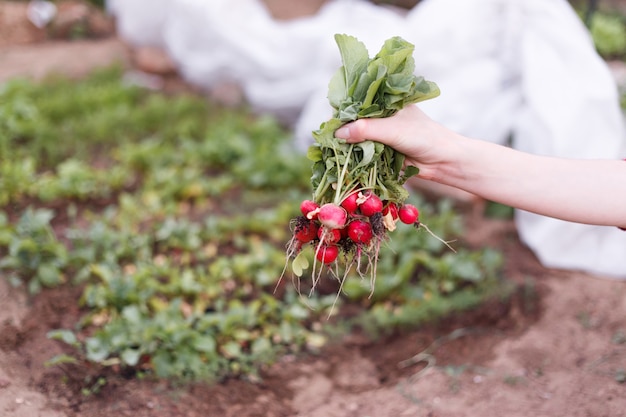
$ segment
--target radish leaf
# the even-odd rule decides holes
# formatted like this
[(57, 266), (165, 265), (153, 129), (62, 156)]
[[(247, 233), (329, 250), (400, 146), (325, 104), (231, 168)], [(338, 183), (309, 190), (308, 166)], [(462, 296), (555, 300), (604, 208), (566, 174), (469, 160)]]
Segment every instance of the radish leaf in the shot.
[[(385, 41), (381, 49), (375, 57), (370, 59), (365, 45), (353, 36), (338, 34), (334, 37), (340, 50), (342, 65), (331, 79), (328, 88), (329, 103), (334, 110), (332, 118), (321, 124), (319, 129), (313, 132), (314, 143), (306, 155), (314, 162), (311, 182), (315, 190), (314, 197), (319, 205), (333, 201), (337, 205), (355, 188), (369, 189), (383, 198), (400, 204), (409, 196), (401, 187), (409, 177), (418, 173), (419, 169), (415, 167), (404, 167), (404, 156), (393, 149), (378, 143), (367, 141), (355, 146), (346, 144), (334, 137), (334, 132), (345, 123), (361, 118), (389, 117), (407, 105), (435, 97), (439, 94), (439, 88), (435, 83), (415, 74), (414, 45), (399, 37), (393, 37)], [(347, 173), (338, 185), (341, 172)]]

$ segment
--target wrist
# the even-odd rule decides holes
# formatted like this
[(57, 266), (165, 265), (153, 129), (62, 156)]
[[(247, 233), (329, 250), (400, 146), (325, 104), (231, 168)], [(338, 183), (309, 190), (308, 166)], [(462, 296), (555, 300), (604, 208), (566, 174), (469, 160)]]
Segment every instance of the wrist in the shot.
[(457, 133), (446, 130), (443, 132), (434, 132), (432, 143), (429, 151), (418, 160), (422, 161), (417, 165), (420, 169), (418, 176), (423, 179), (432, 181), (447, 185), (452, 185), (458, 187), (462, 181), (466, 176), (466, 164), (464, 160), (471, 151), (471, 140)]

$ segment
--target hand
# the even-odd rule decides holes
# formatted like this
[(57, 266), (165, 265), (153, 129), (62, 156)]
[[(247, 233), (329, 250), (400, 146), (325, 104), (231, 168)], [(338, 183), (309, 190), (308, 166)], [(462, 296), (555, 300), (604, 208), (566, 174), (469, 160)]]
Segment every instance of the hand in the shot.
[(448, 155), (454, 148), (454, 140), (457, 135), (431, 119), (415, 105), (410, 105), (391, 117), (383, 118), (360, 119), (345, 125), (335, 132), (335, 136), (345, 140), (349, 143), (357, 143), (366, 140), (373, 140), (392, 147), (407, 156), (406, 164), (416, 166), (420, 168), (419, 178), (434, 179), (439, 166), (448, 160)]

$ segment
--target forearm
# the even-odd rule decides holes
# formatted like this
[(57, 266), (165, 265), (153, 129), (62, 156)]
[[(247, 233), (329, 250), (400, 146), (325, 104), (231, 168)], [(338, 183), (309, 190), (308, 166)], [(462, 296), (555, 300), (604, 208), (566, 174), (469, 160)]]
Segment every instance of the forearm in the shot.
[(577, 160), (554, 158), (532, 155), (501, 146), (482, 141), (463, 138), (448, 145), (456, 148), (449, 153), (450, 159), (439, 164), (436, 169), (427, 170), (425, 174), (435, 181), (462, 189), (490, 200), (540, 214), (576, 222), (626, 227), (626, 162), (602, 160)]
[(336, 131), (337, 137), (346, 139), (353, 144), (368, 139), (374, 139), (394, 148), (407, 156), (406, 163), (420, 168), (419, 177), (461, 189), (487, 199), (539, 214), (581, 223), (626, 227), (626, 162), (617, 160), (571, 160), (532, 155), (480, 140), (469, 139), (454, 132), (428, 118), (417, 106), (409, 106), (391, 118), (371, 119), (360, 119)]

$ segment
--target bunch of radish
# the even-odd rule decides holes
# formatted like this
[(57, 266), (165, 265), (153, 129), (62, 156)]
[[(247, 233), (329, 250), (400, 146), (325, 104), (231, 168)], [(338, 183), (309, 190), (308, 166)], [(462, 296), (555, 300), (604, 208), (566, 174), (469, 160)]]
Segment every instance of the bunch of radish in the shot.
[(338, 205), (331, 203), (327, 203), (320, 207), (316, 202), (309, 200), (304, 200), (300, 207), (302, 214), (295, 221), (293, 241), (295, 251), (305, 243), (313, 243), (315, 247), (315, 255), (317, 260), (324, 264), (329, 264), (336, 260), (340, 252), (348, 254), (354, 252), (358, 255), (378, 251), (381, 242), (387, 238), (387, 231), (393, 231), (397, 221), (419, 227), (419, 210), (411, 204), (403, 204), (399, 209), (394, 202), (384, 202), (375, 194), (371, 192), (354, 191), (350, 194)]
[[(288, 245), (288, 253), (294, 257), (300, 254), (305, 245), (309, 245), (313, 248), (316, 261), (323, 265), (335, 264), (341, 254), (345, 257), (347, 265), (357, 264), (357, 271), (362, 275), (360, 259), (364, 256), (368, 261), (367, 266), (374, 266), (382, 243), (387, 237), (389, 232), (394, 230), (397, 222), (420, 227), (418, 208), (411, 204), (403, 204), (399, 207), (393, 202), (381, 200), (374, 192), (363, 190), (349, 193), (339, 204), (326, 203), (321, 206), (313, 200), (303, 200), (300, 206), (301, 215), (292, 220), (292, 238)], [(302, 266), (295, 266), (296, 275), (301, 275)]]
[(362, 276), (368, 272), (371, 279), (375, 278), (377, 261), (382, 242), (386, 241), (398, 222), (429, 230), (420, 222), (418, 208), (406, 203), (409, 194), (403, 186), (407, 179), (419, 172), (417, 167), (405, 165), (405, 156), (389, 147), (377, 142), (367, 141), (356, 144), (348, 144), (334, 136), (334, 132), (343, 125), (359, 118), (388, 117), (407, 105), (437, 96), (440, 92), (436, 84), (414, 74), (413, 45), (398, 36), (387, 40), (377, 55), (371, 60), (364, 45), (354, 37), (346, 35), (334, 35), (341, 53), (343, 64), (330, 81), (328, 96), (334, 116), (313, 132), (314, 143), (306, 154), (313, 163), (311, 181), (313, 189), (312, 198), (301, 202), (301, 214), (292, 220), (292, 236), (287, 247), (287, 254), (294, 274), (300, 277), (310, 265), (304, 249), (311, 247), (314, 253), (312, 273), (313, 289), (320, 278), (323, 269), (327, 269), (343, 282), (351, 270)]

